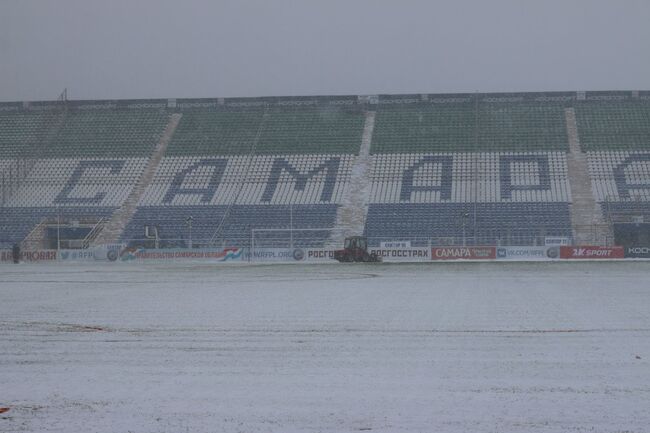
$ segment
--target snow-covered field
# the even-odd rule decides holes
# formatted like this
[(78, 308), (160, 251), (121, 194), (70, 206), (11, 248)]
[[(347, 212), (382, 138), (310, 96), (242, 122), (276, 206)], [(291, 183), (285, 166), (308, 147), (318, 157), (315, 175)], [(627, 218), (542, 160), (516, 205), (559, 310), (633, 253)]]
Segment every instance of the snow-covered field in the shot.
[(0, 407), (11, 408), (0, 416), (0, 432), (452, 432), (650, 432), (650, 263), (507, 263), (253, 266), (165, 265), (0, 265)]

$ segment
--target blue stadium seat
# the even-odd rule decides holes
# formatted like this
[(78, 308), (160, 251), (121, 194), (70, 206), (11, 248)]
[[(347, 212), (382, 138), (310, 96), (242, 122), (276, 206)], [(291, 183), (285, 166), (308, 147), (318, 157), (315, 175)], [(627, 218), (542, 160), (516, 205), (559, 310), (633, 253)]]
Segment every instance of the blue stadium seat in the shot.
[(399, 204), (370, 204), (365, 233), (372, 245), (376, 245), (383, 239), (410, 240), (412, 245), (425, 246), (432, 240), (433, 244), (444, 245), (465, 243), (472, 245), (532, 245), (543, 241), (544, 236), (556, 236), (571, 237), (571, 225), (568, 204), (564, 203), (403, 203)]
[(57, 219), (66, 222), (85, 219), (90, 220), (97, 221), (102, 218), (110, 217), (116, 208), (104, 207), (48, 207), (44, 208), (38, 207), (2, 207), (0, 210), (0, 248), (7, 248), (14, 244), (23, 241), (28, 234), (39, 224), (44, 221), (48, 221), (55, 226)]

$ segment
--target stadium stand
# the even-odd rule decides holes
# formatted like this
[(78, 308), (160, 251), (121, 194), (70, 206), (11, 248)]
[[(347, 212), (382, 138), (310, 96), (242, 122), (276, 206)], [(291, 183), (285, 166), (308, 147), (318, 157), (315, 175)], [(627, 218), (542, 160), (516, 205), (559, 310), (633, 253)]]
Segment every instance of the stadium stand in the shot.
[[(88, 225), (108, 219), (129, 200), (135, 209), (119, 238), (125, 242), (144, 237), (144, 225), (157, 225), (165, 246), (187, 245), (187, 218), (192, 217), (194, 244), (249, 246), (253, 229), (309, 229), (293, 235), (262, 233), (258, 239), (268, 245), (323, 246), (330, 235), (324, 229), (336, 229), (341, 220), (337, 216), (355, 173), (360, 173), (360, 145), (365, 142), (364, 173), (369, 173), (370, 187), (359, 189), (352, 197), (365, 203), (365, 233), (373, 245), (383, 240), (412, 240), (417, 244), (493, 244), (528, 245), (543, 242), (545, 236), (574, 237), (577, 224), (588, 218), (571, 211), (575, 190), (569, 171), (586, 154), (584, 191), (592, 195), (609, 222), (611, 214), (650, 215), (650, 92), (567, 92), (553, 93), (414, 95), (124, 101), (82, 101), (0, 104), (0, 241), (4, 246), (31, 237), (56, 217), (72, 224), (65, 233), (95, 233), (102, 227), (76, 229), (75, 220)], [(166, 147), (152, 160), (152, 155), (173, 113), (182, 113)], [(566, 122), (568, 112), (576, 119), (571, 126)], [(132, 194), (136, 185), (143, 191)]]
[(363, 124), (363, 111), (358, 109), (343, 110), (335, 107), (323, 108), (295, 108), (243, 109), (205, 110), (195, 109), (183, 111), (183, 119), (178, 128), (167, 152), (168, 156), (209, 155), (237, 155), (253, 153), (258, 155), (269, 154), (354, 154), (358, 152)]
[(3, 144), (1, 159), (16, 167), (25, 166), (24, 174), (10, 183), (3, 173), (2, 204), (2, 220), (3, 234), (0, 239), (4, 244), (24, 240), (35, 226), (54, 217), (77, 221), (81, 219), (98, 222), (110, 216), (114, 210), (121, 206), (142, 173), (151, 152), (167, 122), (168, 114), (163, 110), (116, 108), (77, 103), (62, 110), (61, 105), (54, 103), (50, 106), (37, 105), (38, 109), (22, 109), (1, 114), (0, 140)]
[(576, 110), (582, 148), (584, 152), (609, 151), (647, 150), (650, 142), (650, 103), (646, 100), (607, 100), (581, 102), (576, 105)]
[(571, 237), (571, 227), (567, 222), (569, 218), (568, 205), (561, 203), (480, 203), (476, 204), (448, 203), (414, 203), (371, 205), (369, 212), (366, 230), (372, 244), (378, 245), (380, 240), (389, 239), (410, 241), (411, 245), (417, 246), (461, 244), (492, 245), (532, 245), (547, 236)]
[(650, 213), (650, 101), (646, 94), (636, 98), (625, 98), (625, 94), (603, 94), (595, 92), (590, 95), (597, 100), (578, 103), (576, 107), (576, 114), (583, 151), (587, 154), (590, 176), (592, 180), (596, 200), (600, 203), (606, 218), (610, 223), (619, 218), (628, 219), (633, 216), (649, 218)]
[[(158, 226), (160, 235), (167, 239), (180, 239), (188, 235), (185, 223), (177, 224), (191, 216), (195, 238), (222, 244), (249, 245), (252, 229), (333, 228), (338, 203), (349, 178), (354, 157), (360, 145), (364, 119), (363, 109), (332, 107), (273, 107), (227, 107), (215, 110), (194, 108), (186, 110), (155, 176), (142, 198), (137, 212), (123, 236), (124, 240), (142, 238), (144, 223)], [(309, 232), (314, 245), (323, 245), (328, 232)]]
[(421, 103), (403, 106), (392, 105), (379, 107), (373, 143), (373, 153), (477, 152), (566, 151), (567, 147), (563, 108), (560, 104), (525, 102), (511, 102), (508, 97), (505, 102), (494, 102), (494, 97), (485, 102), (469, 96), (459, 102), (454, 101), (422, 104)]
[(569, 213), (570, 193), (568, 184), (566, 154), (568, 147), (566, 127), (564, 120), (565, 100), (538, 100), (540, 95), (441, 95), (401, 107), (396, 104), (379, 105), (373, 142), (374, 166), (371, 203), (365, 231), (373, 245), (385, 236), (406, 240), (443, 239), (443, 243), (491, 244), (502, 243), (530, 245), (552, 235), (572, 237)]
[(2, 155), (2, 159), (28, 157), (33, 157), (38, 148), (45, 140), (51, 124), (54, 121), (55, 115), (53, 111), (38, 112), (6, 112), (0, 111), (0, 155)]
[(71, 110), (66, 113), (65, 120), (49, 144), (42, 149), (40, 155), (48, 158), (77, 157), (107, 158), (122, 157), (148, 157), (152, 150), (167, 122), (168, 114), (163, 111), (155, 110), (131, 110), (118, 109), (114, 110)]
[[(288, 229), (290, 220), (296, 233), (292, 235), (288, 232), (276, 233), (261, 233), (255, 237), (260, 246), (269, 247), (287, 247), (290, 243), (290, 237), (293, 237), (292, 246), (299, 247), (321, 245), (327, 238), (329, 232), (316, 230), (303, 232), (299, 229), (315, 229), (332, 227), (336, 214), (336, 205), (328, 204), (314, 205), (258, 205), (208, 206), (153, 206), (141, 207), (129, 225), (123, 236), (125, 241), (132, 241), (136, 244), (146, 243), (143, 237), (143, 227), (146, 225), (158, 227), (162, 247), (187, 247), (189, 240), (189, 231), (186, 218), (192, 217), (192, 227), (193, 247), (217, 245), (225, 247), (234, 246), (250, 246), (253, 229)], [(215, 229), (221, 225), (225, 217), (227, 226), (214, 241)]]
[(183, 112), (183, 120), (176, 130), (174, 138), (167, 149), (167, 156), (216, 155), (228, 155), (249, 154), (260, 128), (264, 112), (260, 110), (219, 111), (194, 109)]
[[(109, 217), (115, 209), (111, 207), (27, 207), (9, 207), (5, 206), (0, 209), (0, 230), (2, 233), (0, 240), (0, 245), (5, 248), (17, 243), (23, 242), (36, 227), (45, 222), (54, 227), (60, 224), (76, 226), (79, 221), (91, 221), (95, 224), (103, 218)], [(51, 239), (40, 239), (37, 245), (30, 245), (30, 247), (36, 246), (41, 248), (51, 244)]]

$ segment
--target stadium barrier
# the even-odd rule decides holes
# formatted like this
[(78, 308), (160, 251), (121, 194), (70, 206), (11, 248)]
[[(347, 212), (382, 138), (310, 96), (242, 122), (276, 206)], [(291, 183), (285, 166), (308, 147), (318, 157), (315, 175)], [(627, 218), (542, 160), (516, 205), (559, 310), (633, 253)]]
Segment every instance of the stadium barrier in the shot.
[[(99, 261), (129, 263), (188, 261), (197, 261), (214, 264), (227, 263), (335, 263), (334, 248), (258, 248), (254, 249), (234, 247), (222, 248), (159, 248), (127, 247), (117, 244), (85, 249), (38, 250), (21, 250), (21, 262), (95, 262)], [(512, 247), (484, 246), (412, 247), (408, 246), (401, 248), (369, 248), (369, 252), (380, 256), (383, 262), (423, 262), (468, 260), (493, 261), (531, 261), (628, 259), (650, 259), (650, 247), (637, 246), (633, 247), (571, 246), (524, 246)], [(13, 263), (12, 250), (0, 250), (0, 263)]]
[[(375, 254), (382, 259), (383, 262), (421, 262), (430, 261), (430, 249), (423, 247), (384, 248), (371, 248), (368, 249), (370, 254)], [(309, 262), (332, 262), (334, 260), (334, 253), (337, 249), (322, 249), (310, 248), (304, 250), (303, 258), (298, 260)], [(301, 257), (300, 252), (297, 257)]]
[[(333, 248), (254, 248), (252, 255), (249, 249), (245, 249), (243, 259), (252, 262), (308, 262), (321, 263), (334, 262), (334, 252), (337, 250)], [(430, 249), (422, 247), (407, 247), (405, 248), (369, 248), (369, 252), (381, 257), (383, 262), (419, 262), (430, 261)]]

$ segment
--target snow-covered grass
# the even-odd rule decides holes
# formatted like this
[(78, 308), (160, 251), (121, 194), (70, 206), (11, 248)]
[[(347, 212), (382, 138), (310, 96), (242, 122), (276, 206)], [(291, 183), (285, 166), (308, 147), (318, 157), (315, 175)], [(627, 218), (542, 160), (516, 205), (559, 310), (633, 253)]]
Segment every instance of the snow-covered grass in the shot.
[(208, 265), (4, 265), (0, 267), (0, 407), (11, 408), (0, 416), (0, 432), (487, 432), (650, 432), (650, 262), (625, 263), (482, 263), (216, 267)]

